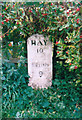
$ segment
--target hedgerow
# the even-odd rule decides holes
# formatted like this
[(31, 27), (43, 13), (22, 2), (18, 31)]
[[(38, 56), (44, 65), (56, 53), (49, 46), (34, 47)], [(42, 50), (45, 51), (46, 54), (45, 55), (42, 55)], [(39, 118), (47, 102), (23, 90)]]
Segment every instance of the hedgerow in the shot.
[[(48, 2), (36, 2), (10, 3), (4, 2), (2, 5), (2, 13), (0, 13), (2, 17), (2, 24), (3, 28), (2, 31), (3, 33), (1, 37), (2, 37), (3, 41), (2, 46), (3, 44), (2, 52), (3, 50), (3, 62), (2, 71), (3, 73), (2, 80), (3, 96), (2, 94), (3, 102), (3, 117), (13, 118), (14, 117), (40, 118), (80, 118), (80, 67), (81, 41), (80, 41), (82, 37), (80, 33), (81, 26), (81, 22), (80, 18), (81, 14), (81, 1), (80, 3), (70, 2), (62, 3), (64, 2), (52, 2), (54, 3)], [(27, 38), (36, 33), (41, 34), (45, 35), (43, 36), (48, 36), (50, 41), (52, 41), (53, 45), (53, 75), (52, 86), (47, 89), (39, 89), (37, 90), (32, 88), (28, 86), (28, 77), (29, 79), (28, 72), (27, 53)], [(19, 60), (17, 64), (13, 63), (10, 63), (10, 58), (19, 58)]]

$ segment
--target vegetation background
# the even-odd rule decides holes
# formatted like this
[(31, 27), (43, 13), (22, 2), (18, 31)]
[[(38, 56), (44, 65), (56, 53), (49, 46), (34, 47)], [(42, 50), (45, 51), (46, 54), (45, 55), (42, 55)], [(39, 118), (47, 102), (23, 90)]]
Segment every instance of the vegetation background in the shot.
[[(0, 36), (3, 39), (2, 44), (3, 61), (2, 62), (2, 117), (5, 118), (80, 118), (80, 108), (81, 104), (80, 97), (80, 86), (81, 88), (80, 79), (80, 75), (81, 63), (80, 59), (81, 55), (81, 42), (82, 36), (80, 32), (81, 30), (81, 19), (80, 19), (82, 8), (81, 9), (81, 4), (82, 2), (76, 2), (72, 2), (18, 2), (3, 2), (2, 5), (2, 13), (0, 13), (0, 16), (2, 16), (2, 21), (1, 21), (3, 29), (2, 30), (2, 36)], [(42, 34), (49, 37), (49, 40), (53, 42), (53, 78), (52, 83), (53, 81), (53, 85), (47, 89), (36, 90), (28, 86), (28, 77), (29, 79), (27, 68), (28, 64), (26, 60), (28, 59), (27, 56), (27, 48), (26, 44), (27, 38), (36, 33), (41, 34)], [(12, 62), (12, 58), (16, 60), (17, 57), (17, 63), (16, 61)]]

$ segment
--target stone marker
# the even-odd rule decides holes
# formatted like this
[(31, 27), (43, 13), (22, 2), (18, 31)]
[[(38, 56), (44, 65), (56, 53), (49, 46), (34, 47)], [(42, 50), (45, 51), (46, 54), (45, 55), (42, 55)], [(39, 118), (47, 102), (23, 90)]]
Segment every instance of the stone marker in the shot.
[(27, 43), (27, 48), (28, 64), (28, 75), (30, 76), (29, 81), (28, 87), (29, 86), (31, 86), (33, 88), (47, 88), (52, 85), (52, 44), (46, 36), (46, 39), (43, 35), (35, 34), (33, 35), (32, 36), (28, 38)]

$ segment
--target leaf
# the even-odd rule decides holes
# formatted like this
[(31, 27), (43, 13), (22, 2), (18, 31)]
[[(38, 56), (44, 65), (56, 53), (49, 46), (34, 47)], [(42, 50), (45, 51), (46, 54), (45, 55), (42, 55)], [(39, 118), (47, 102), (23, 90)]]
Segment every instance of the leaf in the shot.
[(26, 20), (28, 23), (29, 19), (28, 16), (26, 16)]
[(7, 89), (6, 85), (1, 86), (6, 90), (7, 90)]
[(34, 94), (29, 92), (28, 95), (28, 97), (32, 97)]
[(44, 108), (49, 106), (50, 103), (46, 100), (45, 100), (42, 105)]
[(33, 22), (33, 19), (31, 15), (30, 16), (30, 21)]
[(9, 49), (8, 49), (10, 54), (13, 55), (12, 51)]
[(52, 27), (51, 30), (57, 30), (57, 27)]
[(49, 109), (48, 112), (50, 112), (50, 113), (54, 111), (51, 109)]
[(26, 83), (25, 78), (23, 76), (22, 79), (23, 83)]
[(36, 14), (36, 11), (34, 9), (32, 10), (33, 14)]
[(75, 66), (73, 64), (70, 68), (70, 69), (74, 69)]
[(6, 80), (5, 75), (4, 77), (3, 75), (2, 80)]
[(80, 80), (77, 80), (76, 83), (80, 83)]

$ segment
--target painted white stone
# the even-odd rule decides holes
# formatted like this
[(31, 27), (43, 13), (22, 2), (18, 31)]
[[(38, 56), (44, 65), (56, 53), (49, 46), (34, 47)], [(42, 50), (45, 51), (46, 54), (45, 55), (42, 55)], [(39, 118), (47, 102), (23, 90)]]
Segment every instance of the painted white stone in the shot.
[(31, 86), (33, 88), (47, 88), (52, 85), (52, 44), (49, 40), (47, 36), (46, 39), (43, 35), (36, 34), (32, 35), (32, 36), (28, 38), (27, 43), (27, 48), (28, 64), (28, 73), (30, 77), (29, 79), (29, 83), (28, 86)]

